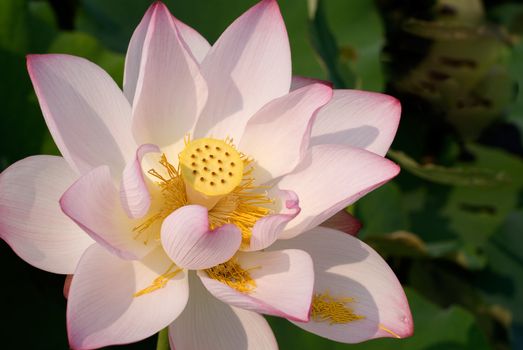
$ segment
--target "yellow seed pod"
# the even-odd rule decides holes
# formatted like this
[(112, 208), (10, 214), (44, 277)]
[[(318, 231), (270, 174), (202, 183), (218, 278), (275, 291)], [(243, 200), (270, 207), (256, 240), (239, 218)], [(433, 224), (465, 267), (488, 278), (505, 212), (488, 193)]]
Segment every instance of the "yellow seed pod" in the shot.
[(224, 141), (210, 138), (203, 138), (188, 142), (183, 150), (179, 155), (180, 170), (186, 185), (190, 185), (195, 190), (207, 196), (213, 197), (227, 194), (233, 191), (242, 181), (244, 169), (244, 162), (239, 152), (230, 144)]

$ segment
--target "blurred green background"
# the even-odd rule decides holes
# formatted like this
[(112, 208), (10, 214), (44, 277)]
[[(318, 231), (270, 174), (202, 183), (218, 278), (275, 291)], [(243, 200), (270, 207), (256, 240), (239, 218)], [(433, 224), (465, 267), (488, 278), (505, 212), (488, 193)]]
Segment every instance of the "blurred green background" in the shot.
[[(523, 4), (516, 1), (473, 0), (281, 0), (280, 4), (287, 26), (292, 47), (294, 74), (330, 80), (339, 88), (358, 88), (389, 93), (400, 99), (403, 107), (402, 121), (396, 139), (388, 156), (402, 166), (402, 172), (395, 180), (360, 200), (350, 210), (365, 224), (359, 236), (378, 250), (387, 260), (405, 286), (415, 322), (415, 335), (407, 340), (381, 339), (357, 345), (338, 344), (301, 331), (283, 319), (269, 318), (282, 349), (523, 349), (523, 253), (521, 237), (523, 233), (523, 88), (523, 31)], [(46, 128), (25, 68), (25, 54), (30, 53), (68, 53), (88, 58), (105, 69), (121, 85), (125, 51), (132, 32), (152, 0), (0, 0), (0, 171), (19, 159), (35, 154), (58, 154)], [(0, 347), (4, 349), (67, 349), (65, 318), (65, 300), (62, 295), (63, 277), (42, 272), (24, 263), (1, 241), (0, 263), (2, 267)], [(243, 0), (165, 0), (177, 17), (199, 30), (210, 42), (214, 42), (227, 25), (255, 2)], [(156, 339), (151, 338), (123, 349), (155, 349)]]

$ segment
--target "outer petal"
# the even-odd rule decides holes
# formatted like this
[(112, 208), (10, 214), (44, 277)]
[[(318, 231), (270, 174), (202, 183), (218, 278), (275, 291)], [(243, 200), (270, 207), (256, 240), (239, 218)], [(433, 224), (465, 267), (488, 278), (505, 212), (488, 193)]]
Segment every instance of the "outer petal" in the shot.
[(133, 238), (136, 234), (132, 229), (139, 224), (129, 219), (121, 206), (119, 193), (110, 176), (108, 167), (99, 167), (86, 174), (72, 185), (63, 195), (59, 201), (63, 212), (73, 220), (96, 241), (115, 254), (124, 259), (138, 259), (154, 248), (155, 243), (146, 244), (140, 239)]
[(119, 175), (132, 155), (136, 147), (131, 132), (131, 110), (129, 104), (114, 81), (100, 68), (87, 60), (73, 56), (51, 54), (53, 55), (27, 55), (27, 67), (42, 109), (48, 127), (61, 153), (75, 171), (84, 173), (100, 165), (108, 165), (114, 175)]
[(304, 87), (313, 84), (320, 83), (318, 84), (323, 84), (330, 87), (331, 89), (333, 88), (333, 84), (331, 82), (318, 79), (305, 77), (301, 76), (293, 76), (292, 78), (290, 91), (293, 91)]
[(234, 225), (223, 225), (213, 230), (209, 230), (208, 212), (206, 208), (198, 205), (187, 205), (176, 210), (165, 219), (162, 225), (161, 234), (162, 245), (169, 256), (177, 266), (189, 269), (204, 269), (209, 268), (229, 260), (239, 248), (241, 243), (242, 238), (241, 231)]
[(177, 18), (173, 17), (174, 22), (184, 43), (185, 43), (188, 50), (193, 56), (196, 61), (200, 63), (205, 57), (210, 50), (211, 46), (207, 40), (194, 29), (184, 23)]
[(332, 96), (332, 88), (322, 84), (312, 84), (292, 92), (267, 104), (250, 119), (247, 124), (239, 146), (241, 150), (256, 160), (258, 173), (255, 175), (258, 182), (263, 183), (293, 170), (306, 153), (316, 110), (327, 103)]
[(167, 271), (172, 264), (159, 247), (141, 262), (136, 261), (132, 262), (120, 259), (97, 244), (89, 248), (81, 260), (70, 287), (67, 309), (67, 326), (70, 345), (75, 349), (89, 349), (138, 341), (152, 335), (167, 326), (183, 311), (188, 299), (188, 286), (186, 273), (182, 270), (166, 283), (164, 287), (139, 296), (134, 296), (134, 294), (150, 286), (154, 280)]
[(47, 271), (65, 274), (73, 272), (82, 254), (93, 242), (76, 224), (63, 214), (58, 203), (59, 198), (77, 176), (62, 157), (44, 156), (34, 156), (19, 161), (12, 165), (0, 175), (0, 237), (5, 240), (20, 257), (32, 265)]
[(196, 278), (190, 278), (190, 287), (191, 293), (188, 304), (184, 311), (169, 327), (169, 335), (172, 348), (178, 350), (230, 350), (234, 349), (249, 350), (277, 350), (278, 346), (271, 329), (266, 320), (259, 314), (227, 305), (211, 296)]
[(282, 209), (276, 214), (269, 215), (257, 221), (252, 230), (252, 235), (250, 239), (250, 244), (248, 248), (244, 248), (245, 251), (254, 251), (263, 249), (269, 246), (276, 241), (288, 222), (296, 217), (300, 211), (298, 196), (293, 191), (278, 191), (278, 196), (282, 203)]
[(247, 120), (266, 103), (289, 92), (291, 77), (291, 64), (289, 43), (285, 27), (277, 2), (273, 0), (264, 0), (250, 9), (229, 26), (210, 50), (201, 65), (202, 72), (209, 85), (209, 98), (195, 129), (195, 137), (201, 137), (208, 134), (218, 138), (232, 137), (238, 141), (241, 136)]
[[(148, 9), (140, 23), (135, 30), (129, 44), (126, 56), (123, 89), (125, 95), (131, 104), (133, 102), (141, 64), (144, 44), (152, 15), (157, 5), (153, 4)], [(174, 22), (188, 50), (197, 62), (201, 62), (211, 47), (207, 40), (201, 36), (198, 32), (193, 29), (179, 20), (173, 17)]]
[(249, 270), (250, 275), (257, 285), (250, 293), (242, 293), (214, 279), (210, 278), (205, 271), (199, 271), (198, 275), (207, 289), (217, 298), (229, 304), (246, 309), (262, 313), (279, 316), (298, 321), (308, 321), (310, 305), (314, 280), (312, 261), (309, 255), (305, 251), (289, 249), (278, 251), (241, 253), (237, 254), (238, 262), (243, 269)]
[(160, 2), (155, 2), (151, 8), (152, 13), (143, 46), (143, 50), (139, 73), (133, 105), (133, 132), (139, 144), (153, 143), (162, 147), (170, 145), (179, 140), (194, 126), (195, 121), (206, 101), (207, 91), (206, 83), (200, 74), (198, 64), (184, 47), (171, 15), (165, 5)]
[(315, 145), (322, 144), (345, 144), (355, 147), (362, 148), (382, 156), (386, 154), (393, 140), (400, 120), (401, 106), (398, 100), (390, 96), (378, 93), (354, 90), (335, 90), (332, 100), (318, 112), (316, 120), (312, 130), (311, 144)]
[(392, 162), (373, 153), (343, 145), (319, 145), (313, 147), (306, 158), (291, 174), (284, 176), (277, 186), (281, 188), (291, 189), (296, 192), (300, 201), (301, 213), (287, 225), (287, 229), (282, 233), (281, 238), (291, 238), (320, 224), (367, 193), (378, 187), (398, 174), (400, 168)]
[(120, 196), (123, 207), (127, 214), (131, 218), (139, 218), (144, 216), (149, 209), (151, 202), (151, 198), (141, 166), (142, 159), (147, 153), (154, 152), (161, 152), (158, 146), (150, 144), (146, 144), (139, 147), (134, 160), (128, 164), (124, 170), (121, 182), (120, 191)]
[(153, 12), (154, 12), (155, 5), (154, 4), (149, 7), (141, 21), (133, 33), (127, 51), (125, 59), (125, 65), (123, 87), (123, 91), (129, 102), (132, 106), (135, 95), (136, 86), (138, 79), (143, 53), (143, 47)]
[(353, 216), (346, 211), (342, 210), (337, 213), (322, 223), (321, 226), (338, 230), (349, 234), (356, 237), (358, 233), (362, 226), (361, 222)]
[(382, 258), (371, 248), (364, 243), (349, 235), (332, 229), (318, 227), (294, 239), (286, 241), (280, 241), (274, 245), (276, 250), (292, 246), (307, 251), (314, 259), (315, 279), (314, 293), (324, 293), (328, 291), (331, 296), (354, 298), (354, 302), (346, 305), (352, 309), (355, 314), (365, 318), (344, 324), (331, 324), (327, 322), (317, 322), (312, 319), (306, 323), (294, 322), (300, 327), (308, 331), (336, 341), (348, 343), (355, 343), (374, 338), (385, 337), (407, 337), (412, 335), (413, 329), (413, 322), (405, 294), (399, 282), (393, 272)]

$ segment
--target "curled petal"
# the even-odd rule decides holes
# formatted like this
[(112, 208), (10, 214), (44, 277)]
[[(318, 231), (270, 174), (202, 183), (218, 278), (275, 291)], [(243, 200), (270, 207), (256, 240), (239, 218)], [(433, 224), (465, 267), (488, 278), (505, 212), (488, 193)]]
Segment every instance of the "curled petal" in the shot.
[(160, 151), (158, 146), (150, 144), (146, 144), (139, 147), (134, 160), (128, 164), (124, 170), (120, 187), (120, 196), (123, 207), (127, 214), (131, 218), (139, 218), (144, 216), (149, 209), (151, 202), (151, 198), (141, 166), (142, 158), (148, 153), (155, 152), (159, 153)]
[(234, 225), (229, 224), (223, 225), (213, 230), (209, 229), (208, 213), (206, 208), (198, 205), (187, 205), (176, 210), (165, 219), (162, 225), (161, 232), (161, 239), (164, 249), (176, 265), (188, 269), (202, 269), (209, 268), (229, 260), (240, 247), (242, 237), (239, 229)]
[(262, 218), (257, 221), (252, 230), (249, 247), (242, 249), (246, 251), (254, 251), (264, 249), (276, 241), (288, 222), (295, 218), (300, 213), (299, 201), (297, 195), (291, 191), (277, 191), (276, 196), (282, 201), (282, 208), (278, 214), (272, 214)]

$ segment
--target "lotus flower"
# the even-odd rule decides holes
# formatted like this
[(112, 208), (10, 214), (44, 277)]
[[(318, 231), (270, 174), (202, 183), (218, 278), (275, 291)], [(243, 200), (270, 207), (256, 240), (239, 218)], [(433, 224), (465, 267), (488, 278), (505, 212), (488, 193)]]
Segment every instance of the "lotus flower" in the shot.
[(68, 338), (72, 349), (87, 349), (139, 341), (169, 326), (170, 344), (177, 349), (277, 349), (277, 343), (262, 313), (284, 317), (305, 330), (336, 341), (353, 343), (379, 337), (406, 337), (412, 333), (412, 321), (406, 297), (395, 275), (377, 253), (353, 236), (359, 225), (342, 209), (398, 174), (398, 166), (383, 157), (392, 142), (399, 120), (400, 106), (396, 99), (382, 94), (347, 90), (333, 90), (328, 84), (308, 79), (291, 77), (291, 58), (285, 27), (276, 0), (262, 0), (230, 25), (213, 46), (191, 28), (172, 16), (160, 1), (152, 5), (133, 34), (126, 57), (123, 93), (105, 72), (86, 59), (65, 55), (29, 55), (26, 62), (45, 120), (63, 157), (41, 155), (27, 158), (10, 166), (0, 177), (0, 235), (22, 259), (43, 270), (63, 274), (74, 274), (68, 294), (67, 315)]

